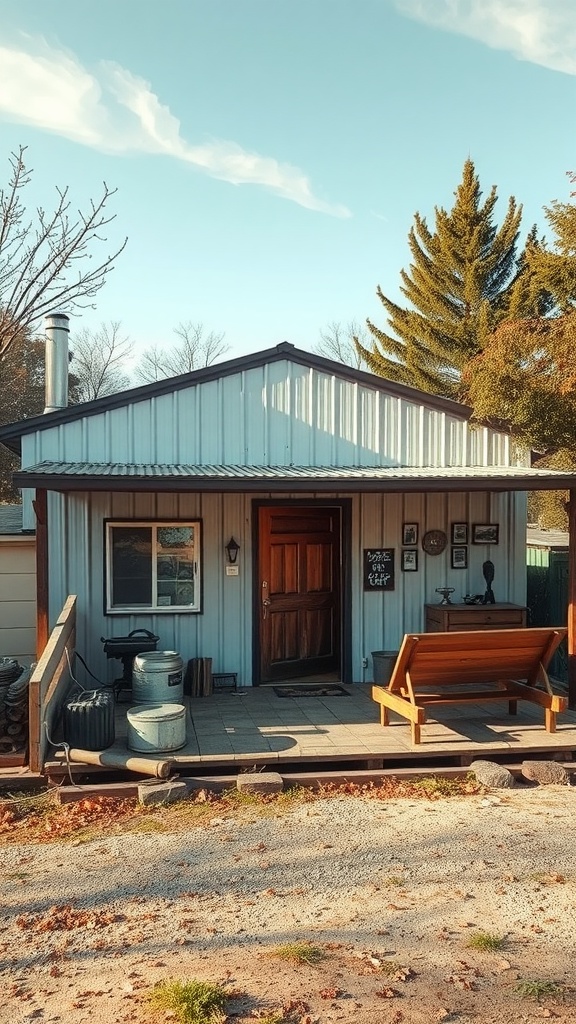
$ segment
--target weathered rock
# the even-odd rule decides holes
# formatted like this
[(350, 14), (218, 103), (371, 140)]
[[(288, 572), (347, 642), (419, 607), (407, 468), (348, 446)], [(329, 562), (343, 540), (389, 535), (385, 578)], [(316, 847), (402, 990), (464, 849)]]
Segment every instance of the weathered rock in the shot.
[(521, 772), (524, 777), (529, 780), (544, 785), (556, 784), (565, 785), (569, 784), (569, 777), (567, 772), (563, 766), (555, 761), (543, 760), (525, 760), (522, 764)]
[(515, 784), (514, 776), (507, 768), (494, 762), (483, 760), (476, 760), (471, 763), (470, 769), (475, 775), (478, 782), (485, 786), (492, 788), (512, 788)]
[(188, 794), (188, 787), (185, 782), (178, 780), (168, 782), (148, 784), (150, 783), (144, 783), (138, 786), (138, 799), (140, 803), (145, 805), (152, 804), (163, 804), (175, 802), (187, 796)]
[(283, 780), (279, 773), (273, 772), (263, 772), (259, 773), (247, 773), (239, 775), (237, 779), (237, 789), (242, 792), (263, 794), (280, 792), (283, 788)]

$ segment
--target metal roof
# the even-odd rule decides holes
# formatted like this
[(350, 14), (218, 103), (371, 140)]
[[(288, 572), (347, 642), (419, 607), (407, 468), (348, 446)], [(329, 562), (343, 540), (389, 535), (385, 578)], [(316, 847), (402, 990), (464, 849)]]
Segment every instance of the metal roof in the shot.
[(523, 467), (437, 467), (295, 466), (148, 464), (70, 462), (43, 462), (14, 474), (14, 483), (20, 487), (37, 487), (51, 490), (204, 491), (360, 491), (391, 492), (496, 490), (505, 491), (542, 490), (576, 488), (576, 473)]
[(298, 348), (286, 341), (271, 348), (208, 366), (188, 373), (117, 393), (46, 414), (33, 417), (0, 427), (0, 441), (13, 451), (19, 454), (21, 437), (26, 434), (101, 413), (108, 410), (132, 404), (276, 362), (287, 360), (312, 369), (378, 390), (420, 405), (446, 412), (450, 415), (463, 419), (469, 419), (472, 413), (471, 408), (456, 401), (422, 391), (411, 387)]
[(23, 520), (22, 504), (0, 504), (0, 535), (17, 535), (22, 534)]
[(527, 530), (527, 545), (548, 548), (563, 548), (568, 547), (569, 541), (569, 536), (568, 532), (557, 530), (547, 530), (529, 526)]

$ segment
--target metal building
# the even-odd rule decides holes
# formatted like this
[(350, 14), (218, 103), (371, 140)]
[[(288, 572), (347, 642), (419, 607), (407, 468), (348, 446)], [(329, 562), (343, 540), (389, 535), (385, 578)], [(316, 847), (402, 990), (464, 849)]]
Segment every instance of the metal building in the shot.
[[(435, 588), (454, 587), (454, 600), (484, 591), (483, 563), (493, 562), (496, 601), (526, 604), (526, 489), (575, 486), (575, 475), (530, 469), (527, 454), (516, 450), (507, 435), (472, 423), (467, 408), (283, 344), (267, 350), (71, 408), (54, 408), (46, 414), (0, 429), (0, 441), (21, 455), (21, 470), (14, 479), (25, 491), (25, 524), (38, 530), (38, 633), (41, 647), (69, 594), (78, 595), (77, 648), (100, 679), (114, 672), (104, 657), (100, 638), (145, 627), (160, 637), (159, 649), (179, 651), (183, 658), (212, 657), (214, 672), (235, 672), (242, 687), (283, 679), (329, 678), (353, 683), (372, 679), (371, 650), (397, 648), (404, 632), (423, 630), (425, 604), (441, 600)], [(51, 336), (66, 335), (66, 317), (53, 317)]]

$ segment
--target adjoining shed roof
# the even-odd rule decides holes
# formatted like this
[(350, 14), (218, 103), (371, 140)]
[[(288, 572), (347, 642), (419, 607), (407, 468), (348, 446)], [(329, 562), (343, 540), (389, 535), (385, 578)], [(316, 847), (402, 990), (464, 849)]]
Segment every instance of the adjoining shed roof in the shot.
[(481, 490), (504, 491), (541, 490), (576, 488), (576, 473), (521, 467), (376, 467), (199, 465), (68, 462), (43, 462), (14, 474), (14, 481), (17, 486), (62, 491), (200, 491), (223, 492), (259, 491), (322, 492), (346, 491), (351, 492), (464, 491)]
[(446, 412), (460, 419), (469, 419), (472, 413), (471, 408), (451, 400), (430, 394), (295, 347), (285, 341), (272, 348), (223, 362), (188, 373), (38, 416), (0, 427), (0, 441), (15, 453), (20, 453), (20, 440), (23, 435), (160, 396), (287, 359), (308, 368), (312, 369), (378, 390), (402, 399)]
[(21, 504), (0, 504), (0, 535), (8, 536), (15, 535), (21, 535), (23, 531), (23, 513)]

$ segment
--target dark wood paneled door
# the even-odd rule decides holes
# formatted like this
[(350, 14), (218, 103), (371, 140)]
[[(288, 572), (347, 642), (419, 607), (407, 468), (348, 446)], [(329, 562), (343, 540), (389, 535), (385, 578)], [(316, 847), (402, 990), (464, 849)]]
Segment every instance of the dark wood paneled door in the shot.
[(341, 671), (341, 511), (340, 507), (262, 506), (259, 511), (258, 590), (260, 662), (260, 682), (303, 678)]

